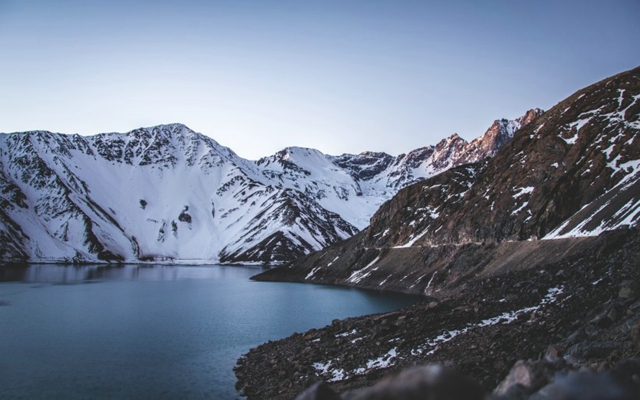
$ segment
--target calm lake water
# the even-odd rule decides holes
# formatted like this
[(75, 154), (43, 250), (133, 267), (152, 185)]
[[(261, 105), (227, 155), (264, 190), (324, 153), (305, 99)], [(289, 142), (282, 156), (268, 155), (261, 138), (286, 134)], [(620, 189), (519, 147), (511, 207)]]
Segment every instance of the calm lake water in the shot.
[(26, 268), (0, 268), (0, 398), (55, 399), (117, 398), (122, 399), (240, 399), (234, 388), (235, 378), (232, 369), (238, 357), (260, 343), (329, 324), (333, 319), (389, 311), (415, 303), (416, 297), (307, 284), (254, 282), (248, 278), (261, 271), (257, 268), (214, 266), (81, 266), (33, 265)]

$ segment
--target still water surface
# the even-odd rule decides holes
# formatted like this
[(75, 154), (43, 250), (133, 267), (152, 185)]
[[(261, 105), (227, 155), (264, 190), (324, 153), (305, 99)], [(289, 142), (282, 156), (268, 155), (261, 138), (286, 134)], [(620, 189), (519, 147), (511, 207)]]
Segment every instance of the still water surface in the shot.
[(214, 266), (81, 266), (33, 265), (26, 268), (0, 268), (0, 398), (57, 399), (157, 399), (240, 399), (234, 388), (235, 379), (232, 369), (238, 357), (260, 343), (329, 324), (332, 319), (389, 311), (414, 303), (417, 297), (307, 284), (259, 282), (250, 281), (249, 277), (259, 272), (257, 268)]

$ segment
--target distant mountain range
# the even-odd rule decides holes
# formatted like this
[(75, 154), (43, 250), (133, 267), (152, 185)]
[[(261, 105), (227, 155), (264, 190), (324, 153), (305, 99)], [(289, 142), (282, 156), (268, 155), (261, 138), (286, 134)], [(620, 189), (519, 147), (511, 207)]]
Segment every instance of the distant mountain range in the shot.
[[(238, 381), (236, 386), (249, 399), (290, 398), (310, 387), (300, 398), (320, 393), (328, 398), (377, 398), (400, 398), (408, 393), (427, 397), (444, 387), (443, 392), (465, 380), (455, 377), (450, 384), (434, 384), (433, 375), (427, 374), (419, 381), (415, 369), (407, 371), (394, 392), (384, 375), (417, 365), (451, 365), (482, 383), (490, 396), (477, 389), (447, 398), (470, 397), (498, 399), (637, 398), (640, 388), (632, 379), (640, 370), (636, 359), (640, 345), (640, 108), (640, 66), (580, 90), (516, 131), (513, 137), (492, 158), (458, 166), (402, 189), (373, 214), (369, 226), (353, 237), (251, 278), (257, 280), (311, 282), (424, 295), (425, 302), (388, 313), (332, 321), (331, 325), (258, 346), (239, 359), (235, 371)], [(603, 378), (586, 392), (584, 382), (595, 382), (596, 368)], [(568, 380), (579, 370), (586, 375), (584, 380)], [(322, 392), (312, 383), (325, 381)]]
[(205, 262), (275, 264), (291, 260), (352, 236), (369, 224), (369, 219), (382, 203), (392, 198), (400, 189), (453, 167), (491, 157), (511, 139), (516, 131), (544, 113), (535, 108), (516, 120), (499, 119), (481, 136), (469, 143), (455, 134), (436, 144), (394, 157), (384, 153), (365, 152), (358, 155), (329, 156), (312, 149), (291, 147), (257, 161), (245, 160), (210, 138), (177, 124), (137, 129), (127, 133), (106, 133), (88, 137), (39, 131), (0, 135), (0, 261), (86, 262), (108, 261)]
[(337, 284), (433, 295), (439, 291), (460, 290), (464, 283), (488, 274), (535, 266), (543, 260), (547, 262), (576, 254), (603, 232), (637, 227), (640, 217), (640, 68), (636, 68), (580, 90), (521, 128), (491, 159), (455, 167), (401, 190), (372, 216), (370, 226), (351, 239), (303, 258), (287, 268), (268, 271), (256, 279), (302, 281)]

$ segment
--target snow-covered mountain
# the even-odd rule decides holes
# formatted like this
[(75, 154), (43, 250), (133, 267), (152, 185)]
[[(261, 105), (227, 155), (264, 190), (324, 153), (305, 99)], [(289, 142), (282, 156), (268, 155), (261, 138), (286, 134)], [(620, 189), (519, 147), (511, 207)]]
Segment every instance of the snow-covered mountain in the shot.
[(292, 147), (254, 162), (242, 158), (210, 138), (177, 124), (137, 129), (126, 134), (110, 133), (87, 137), (38, 131), (0, 135), (0, 259), (40, 261), (144, 261), (254, 263), (276, 263), (289, 260), (349, 237), (368, 225), (369, 219), (382, 203), (390, 198), (401, 188), (457, 165), (491, 156), (512, 137), (515, 130), (541, 114), (541, 110), (533, 110), (515, 121), (499, 120), (482, 136), (469, 144), (456, 134), (433, 146), (423, 148), (395, 157), (382, 153), (365, 152), (358, 155), (327, 156), (316, 150)]
[[(268, 271), (254, 278), (260, 280), (278, 280), (336, 284), (431, 295), (436, 291), (461, 290), (469, 282), (496, 274), (540, 266), (539, 262), (558, 262), (565, 258), (581, 256), (585, 250), (599, 243), (600, 237), (637, 236), (640, 217), (640, 66), (589, 86), (573, 94), (516, 132), (515, 136), (493, 158), (472, 164), (461, 165), (401, 190), (372, 216), (368, 227), (353, 238), (301, 258), (286, 267)], [(615, 252), (619, 247), (612, 246), (607, 252)]]
[(544, 113), (542, 109), (531, 109), (515, 120), (500, 119), (495, 121), (485, 133), (472, 141), (468, 142), (456, 134), (442, 140), (435, 145), (420, 148), (394, 158), (386, 153), (365, 152), (358, 155), (347, 154), (337, 157), (330, 157), (335, 164), (343, 168), (357, 181), (364, 192), (374, 191), (386, 198), (390, 198), (389, 193), (395, 194), (398, 190), (411, 184), (429, 177), (455, 166), (480, 161), (488, 157), (493, 157), (514, 135), (516, 131)]
[[(454, 178), (458, 181), (467, 181), (440, 198), (445, 191), (439, 183), (432, 185), (424, 182), (412, 211), (399, 219), (397, 215), (388, 221), (398, 220), (412, 227), (410, 235), (399, 234), (387, 239), (386, 245), (399, 246), (409, 243), (420, 245), (549, 239), (596, 236), (603, 232), (637, 225), (640, 218), (640, 111), (640, 68), (635, 68), (584, 88), (561, 102), (521, 130), (477, 173), (459, 172)], [(390, 229), (383, 224), (378, 226), (378, 231)], [(377, 217), (373, 216), (372, 227)]]
[[(341, 398), (332, 388), (344, 392), (343, 398), (402, 397), (416, 370), (394, 389), (382, 372), (397, 374), (398, 369), (416, 365), (451, 363), (487, 383), (497, 384), (515, 360), (520, 360), (490, 398), (511, 399), (567, 398), (549, 393), (569, 393), (571, 384), (527, 383), (506, 389), (521, 376), (567, 376), (567, 371), (549, 371), (553, 364), (563, 369), (599, 365), (637, 355), (637, 338), (629, 334), (631, 325), (638, 329), (640, 289), (640, 81), (640, 66), (579, 90), (516, 132), (512, 139), (490, 159), (458, 166), (402, 189), (373, 215), (367, 228), (351, 238), (251, 278), (260, 281), (286, 281), (341, 285), (429, 296), (427, 301), (403, 310), (334, 322), (327, 326), (256, 347), (239, 359), (236, 367), (237, 387), (250, 399), (294, 396), (315, 380), (324, 378), (323, 396)], [(321, 386), (314, 386), (298, 398), (313, 397)], [(638, 398), (638, 387), (629, 391), (628, 398)], [(301, 380), (279, 379), (297, 373)], [(427, 387), (432, 375), (420, 381)], [(345, 392), (375, 383), (373, 387)], [(477, 398), (483, 398), (482, 390), (476, 390)]]

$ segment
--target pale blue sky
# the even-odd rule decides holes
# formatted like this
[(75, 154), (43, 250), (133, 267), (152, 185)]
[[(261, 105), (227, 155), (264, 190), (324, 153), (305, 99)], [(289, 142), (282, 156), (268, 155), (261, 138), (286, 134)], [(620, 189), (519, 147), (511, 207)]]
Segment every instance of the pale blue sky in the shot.
[(316, 148), (328, 154), (374, 150), (396, 154), (433, 143), (455, 132), (468, 140), (482, 134), (496, 117), (515, 118), (534, 106), (547, 109), (575, 91), (606, 77), (640, 65), (640, 0), (520, 1), (516, 0), (472, 1), (234, 1), (158, 0), (152, 1), (0, 0), (0, 133), (38, 129), (69, 133), (125, 132), (138, 127), (177, 122), (208, 135), (247, 158), (255, 159), (292, 145)]

